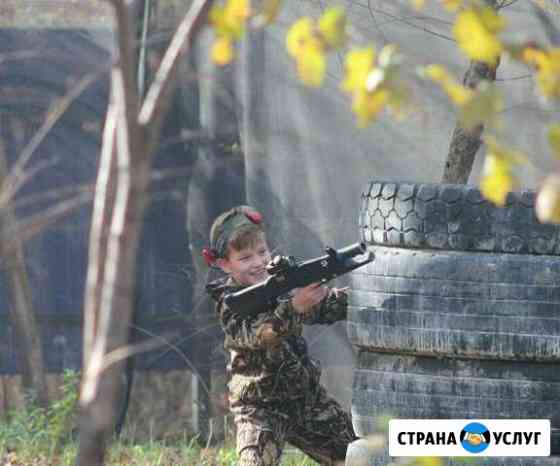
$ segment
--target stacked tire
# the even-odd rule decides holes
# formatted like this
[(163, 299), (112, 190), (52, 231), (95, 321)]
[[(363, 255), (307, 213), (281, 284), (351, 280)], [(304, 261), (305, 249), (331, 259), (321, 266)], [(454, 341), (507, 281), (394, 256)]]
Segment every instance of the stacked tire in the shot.
[[(528, 191), (509, 194), (505, 207), (497, 207), (485, 201), (475, 187), (459, 185), (372, 182), (362, 196), (359, 221), (361, 238), (376, 255), (376, 260), (352, 273), (352, 289), (348, 323), (348, 337), (359, 350), (358, 364), (354, 374), (352, 412), (355, 429), (360, 437), (366, 437), (377, 430), (382, 417), (434, 419), (550, 419), (552, 427), (551, 443), (553, 454), (560, 451), (560, 374), (557, 369), (560, 358), (560, 247), (560, 230), (558, 226), (540, 224), (534, 214), (535, 193)], [(479, 464), (506, 465), (560, 465), (560, 458), (490, 458)], [(383, 465), (390, 461), (385, 453), (360, 464)], [(362, 448), (359, 443), (349, 450), (347, 465), (354, 464), (350, 458)]]

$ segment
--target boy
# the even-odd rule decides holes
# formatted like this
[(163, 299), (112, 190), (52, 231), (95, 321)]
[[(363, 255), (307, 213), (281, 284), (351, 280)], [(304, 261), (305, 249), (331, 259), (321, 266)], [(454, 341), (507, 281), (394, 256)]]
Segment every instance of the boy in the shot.
[(316, 283), (294, 291), (291, 297), (264, 309), (255, 317), (241, 317), (231, 312), (223, 302), (224, 295), (264, 280), (268, 275), (265, 266), (271, 259), (260, 213), (247, 206), (238, 206), (220, 215), (213, 223), (210, 234), (211, 247), (204, 250), (203, 254), (209, 264), (217, 266), (229, 276), (207, 284), (207, 290), (215, 301), (225, 336), (224, 348), (230, 352), (228, 371), (232, 377), (228, 385), (230, 405), (237, 429), (238, 466), (274, 466), (279, 464), (285, 441), (289, 442), (323, 465), (344, 465), (347, 445), (356, 439), (349, 416), (319, 383), (321, 366), (309, 357), (306, 342), (302, 335), (302, 324), (330, 324), (347, 317), (347, 295), (344, 289), (329, 289)]

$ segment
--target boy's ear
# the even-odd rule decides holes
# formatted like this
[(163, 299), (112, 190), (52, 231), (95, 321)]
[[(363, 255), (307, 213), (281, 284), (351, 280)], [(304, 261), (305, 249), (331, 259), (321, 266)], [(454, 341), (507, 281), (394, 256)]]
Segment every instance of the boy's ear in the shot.
[(224, 272), (229, 274), (231, 270), (229, 262), (229, 260), (222, 258), (218, 258), (216, 261), (216, 265)]

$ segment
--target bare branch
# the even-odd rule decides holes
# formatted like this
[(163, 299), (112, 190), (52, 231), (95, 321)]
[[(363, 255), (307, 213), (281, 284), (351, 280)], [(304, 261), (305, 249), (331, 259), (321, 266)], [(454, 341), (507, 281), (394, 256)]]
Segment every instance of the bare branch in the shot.
[(109, 219), (112, 211), (114, 199), (114, 168), (116, 153), (116, 123), (118, 111), (114, 97), (114, 92), (111, 92), (111, 100), (107, 112), (103, 137), (102, 148), (98, 170), (89, 241), (88, 266), (84, 305), (84, 332), (83, 355), (83, 367), (85, 367), (91, 352), (95, 335), (96, 323), (100, 298), (100, 294), (105, 261), (106, 243), (108, 233)]
[(152, 125), (155, 130), (159, 131), (160, 122), (163, 116), (160, 110), (166, 106), (169, 99), (172, 86), (180, 56), (190, 45), (194, 37), (203, 23), (212, 1), (213, 0), (195, 0), (177, 30), (165, 54), (157, 71), (153, 82), (149, 89), (145, 100), (140, 112), (138, 120), (141, 126), (145, 126)]
[(7, 200), (12, 198), (27, 178), (24, 175), (26, 165), (36, 150), (54, 126), (77, 97), (94, 81), (99, 77), (99, 74), (85, 75), (65, 96), (55, 102), (51, 109), (48, 112), (44, 122), (37, 132), (33, 136), (31, 140), (23, 150), (6, 179), (2, 184), (0, 195), (0, 205), (4, 204)]
[(550, 17), (544, 9), (531, 1), (531, 7), (535, 15), (539, 21), (550, 43), (554, 46), (560, 45), (560, 29), (555, 25)]
[[(104, 359), (100, 371), (102, 372), (108, 369), (113, 365), (130, 357), (151, 351), (165, 345), (170, 345), (168, 340), (158, 335), (153, 335), (153, 337), (145, 341), (131, 345), (127, 345), (116, 349), (107, 354)], [(177, 335), (177, 332), (170, 334), (168, 338), (172, 338)]]
[(84, 185), (72, 186), (67, 186), (46, 190), (19, 198), (12, 202), (12, 207), (16, 209), (49, 201), (51, 202), (86, 193), (93, 194), (93, 184), (82, 184)]
[[(118, 34), (117, 37), (117, 66), (122, 74), (122, 78), (124, 90), (123, 96), (127, 128), (134, 144), (134, 140), (139, 137), (137, 123), (137, 117), (140, 106), (140, 98), (137, 87), (135, 75), (136, 65), (136, 52), (137, 42), (135, 36), (134, 16), (131, 12), (133, 2), (129, 0), (111, 0), (114, 8)], [(142, 144), (139, 140), (137, 144)]]
[[(22, 237), (18, 234), (9, 234), (7, 230), (10, 227), (17, 230), (19, 223), (11, 205), (8, 201), (0, 210), (0, 254), (6, 262), (7, 270), (6, 276), (7, 282), (7, 289), (10, 295), (9, 315), (20, 343), (18, 350), (18, 358), (21, 365), (22, 380), (25, 387), (36, 391), (38, 402), (45, 407), (48, 401), (48, 397), (42, 348), (39, 330), (33, 309), (31, 291), (25, 265), (25, 256)], [(7, 170), (7, 163), (1, 136), (0, 138), (0, 182), (4, 181)]]
[[(93, 325), (93, 339), (91, 349), (86, 360), (82, 390), (80, 401), (84, 406), (91, 403), (96, 396), (103, 361), (109, 345), (109, 337), (112, 320), (112, 307), (116, 291), (115, 286), (118, 272), (119, 238), (124, 229), (127, 209), (129, 205), (131, 187), (129, 137), (126, 119), (124, 80), (119, 68), (115, 68), (112, 73), (112, 89), (116, 112), (115, 119), (115, 132), (116, 150), (118, 170), (116, 189), (116, 196), (112, 210), (109, 230), (110, 236), (106, 245), (104, 272), (102, 276), (97, 278), (103, 279), (98, 310), (89, 308), (88, 319), (97, 319), (97, 326)], [(118, 292), (128, 293), (129, 289)], [(98, 285), (91, 280), (90, 285)]]
[[(162, 337), (155, 334), (147, 330), (137, 326), (134, 326), (134, 328), (154, 338), (157, 338), (163, 340), (162, 346), (164, 345), (169, 347), (172, 350), (188, 365), (192, 372), (196, 375), (198, 379), (200, 384), (207, 394), (210, 394), (210, 389), (201, 376), (195, 366), (176, 345), (167, 340)], [(200, 329), (197, 331), (188, 336), (191, 337), (204, 331), (208, 328), (210, 328), (213, 326), (208, 326), (208, 327)]]
[(78, 208), (91, 201), (92, 197), (92, 193), (83, 193), (63, 202), (59, 202), (54, 206), (45, 210), (40, 213), (14, 223), (7, 228), (4, 234), (4, 240), (3, 249), (5, 253), (10, 253), (15, 248), (17, 243), (28, 241), (51, 225), (70, 214)]

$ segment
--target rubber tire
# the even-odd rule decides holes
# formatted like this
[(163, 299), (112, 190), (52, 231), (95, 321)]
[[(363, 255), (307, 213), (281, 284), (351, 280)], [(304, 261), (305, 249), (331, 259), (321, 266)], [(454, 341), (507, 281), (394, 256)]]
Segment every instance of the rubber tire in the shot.
[(407, 419), (551, 419), (552, 427), (551, 446), (554, 453), (560, 452), (560, 436), (557, 428), (560, 424), (560, 374), (553, 363), (534, 364), (523, 362), (480, 361), (373, 353), (364, 351), (359, 354), (357, 367), (354, 373), (352, 411), (353, 424), (357, 435), (363, 438), (377, 431), (378, 420), (386, 417)]
[(560, 251), (560, 227), (556, 225), (543, 225), (538, 222), (534, 212), (535, 191), (524, 191), (508, 194), (505, 208), (498, 207), (486, 201), (476, 187), (465, 185), (435, 184), (413, 184), (373, 181), (362, 194), (359, 222), (361, 239), (368, 244), (420, 249), (443, 249), (447, 250), (559, 255)]
[[(360, 439), (349, 444), (347, 450), (345, 466), (383, 466), (400, 464), (394, 457), (390, 457), (388, 453), (388, 447), (377, 450), (372, 450), (368, 444), (367, 439)], [(452, 458), (441, 458), (444, 466), (464, 466), (468, 465), (485, 466), (560, 466), (560, 458), (550, 457), (478, 457), (473, 461), (465, 462), (465, 460), (460, 458), (457, 461)]]
[(380, 247), (370, 247), (376, 257), (373, 262), (352, 273), (347, 332), (350, 340), (354, 345), (364, 349), (425, 355), (482, 359), (560, 361), (560, 287), (560, 257), (513, 254), (495, 254), (416, 250)]

